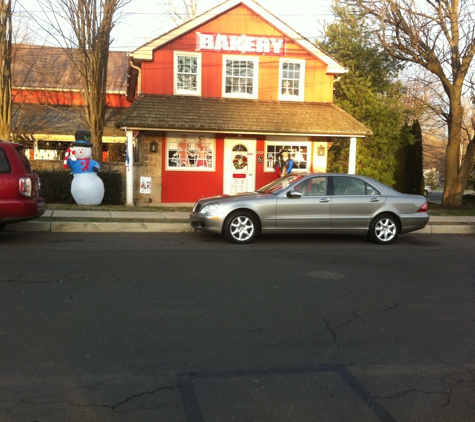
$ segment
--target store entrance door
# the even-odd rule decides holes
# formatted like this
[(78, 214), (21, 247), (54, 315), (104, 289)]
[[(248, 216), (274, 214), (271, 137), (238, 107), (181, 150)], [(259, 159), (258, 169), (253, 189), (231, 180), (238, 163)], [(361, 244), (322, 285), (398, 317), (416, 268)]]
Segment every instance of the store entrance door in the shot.
[(256, 141), (237, 139), (225, 140), (225, 152), (224, 175), (224, 194), (233, 194), (245, 192), (251, 192), (255, 190), (255, 173)]

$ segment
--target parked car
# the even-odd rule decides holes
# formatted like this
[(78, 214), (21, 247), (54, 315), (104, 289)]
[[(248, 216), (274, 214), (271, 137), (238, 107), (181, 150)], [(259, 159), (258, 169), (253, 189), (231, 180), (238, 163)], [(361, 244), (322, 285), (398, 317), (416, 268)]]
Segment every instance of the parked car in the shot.
[(432, 192), (432, 189), (430, 185), (425, 185), (424, 190), (424, 195), (426, 196)]
[(287, 233), (309, 233), (354, 234), (366, 235), (374, 242), (380, 244), (392, 244), (400, 233), (406, 233), (424, 228), (429, 220), (427, 200), (423, 196), (400, 193), (378, 181), (364, 176), (341, 174), (296, 174), (279, 178), (254, 192), (231, 195), (223, 195), (201, 199), (196, 202), (190, 215), (191, 226), (202, 231), (223, 234), (232, 242), (242, 244), (250, 243), (258, 234), (274, 232)]
[(41, 216), (44, 212), (45, 201), (39, 196), (40, 182), (38, 175), (34, 172), (26, 156), (23, 151), (23, 146), (17, 143), (5, 142), (0, 139), (0, 231), (4, 229), (7, 224), (30, 220)]

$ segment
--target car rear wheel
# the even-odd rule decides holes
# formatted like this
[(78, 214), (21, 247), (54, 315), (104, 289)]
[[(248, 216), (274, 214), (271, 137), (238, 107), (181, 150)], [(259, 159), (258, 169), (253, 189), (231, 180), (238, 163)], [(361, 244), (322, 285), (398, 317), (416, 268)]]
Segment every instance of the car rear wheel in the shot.
[(4, 223), (0, 223), (0, 233), (6, 226), (6, 224)]
[(396, 217), (390, 214), (383, 214), (376, 217), (371, 224), (369, 232), (369, 237), (372, 242), (379, 244), (390, 244), (394, 242), (397, 238), (400, 230), (399, 223)]
[(232, 214), (226, 221), (224, 229), (224, 233), (228, 240), (234, 243), (243, 244), (249, 243), (257, 236), (258, 228), (258, 222), (256, 217), (251, 213), (244, 211), (240, 211)]

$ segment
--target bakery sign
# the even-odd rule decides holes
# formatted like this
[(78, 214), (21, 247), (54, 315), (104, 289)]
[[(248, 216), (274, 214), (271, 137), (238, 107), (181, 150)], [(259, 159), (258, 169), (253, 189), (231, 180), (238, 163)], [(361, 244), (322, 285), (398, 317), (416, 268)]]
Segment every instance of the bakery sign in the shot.
[(285, 55), (285, 38), (274, 37), (252, 36), (242, 34), (238, 35), (215, 33), (206, 33), (196, 32), (197, 42), (196, 51), (207, 51), (233, 53), (276, 55), (281, 56)]

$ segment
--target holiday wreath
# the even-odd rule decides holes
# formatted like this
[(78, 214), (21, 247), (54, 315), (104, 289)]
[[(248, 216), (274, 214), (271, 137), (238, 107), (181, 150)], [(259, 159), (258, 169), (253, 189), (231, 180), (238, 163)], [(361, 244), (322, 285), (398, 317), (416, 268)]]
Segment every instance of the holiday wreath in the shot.
[(234, 164), (235, 169), (242, 169), (247, 166), (247, 157), (244, 156), (240, 154), (239, 154), (237, 155), (236, 155), (233, 161), (233, 166)]

